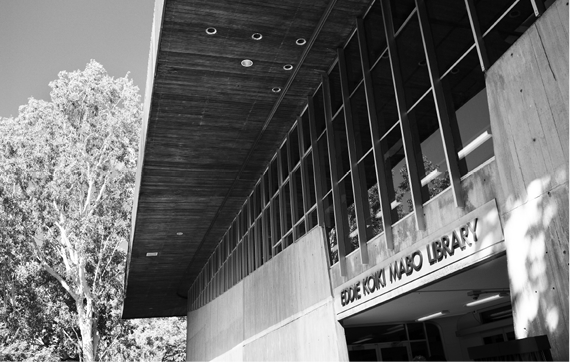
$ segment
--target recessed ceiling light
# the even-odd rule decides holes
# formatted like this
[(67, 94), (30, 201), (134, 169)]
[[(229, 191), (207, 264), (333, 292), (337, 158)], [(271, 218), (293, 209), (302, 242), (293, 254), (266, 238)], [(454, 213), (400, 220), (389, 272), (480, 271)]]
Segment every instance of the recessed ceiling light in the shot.
[(388, 51), (386, 51), (382, 54), (381, 58), (385, 58), (383, 59), (389, 58), (389, 54)]
[(287, 64), (283, 66), (283, 69), (288, 71), (293, 69), (293, 65), (289, 64)]
[(252, 61), (248, 59), (244, 59), (243, 61), (242, 59), (241, 65), (245, 67), (251, 67), (253, 65), (253, 61)]
[(146, 255), (148, 257), (154, 257), (158, 256), (158, 252), (147, 252)]
[(418, 65), (423, 66), (425, 66), (427, 63), (425, 59), (423, 59), (419, 61), (418, 64)]
[(279, 87), (273, 87), (272, 90), (272, 92), (277, 93), (281, 92), (281, 88)]
[(177, 232), (177, 234), (175, 235), (182, 236), (183, 234), (183, 232)]
[(442, 311), (425, 316), (417, 319), (416, 322), (420, 322), (431, 319), (437, 318), (444, 315), (449, 314), (449, 311), (447, 310), (442, 310)]
[(457, 68), (452, 68), (450, 72), (451, 74), (455, 74), (459, 73), (459, 69)]
[(501, 298), (507, 297), (510, 295), (507, 293), (499, 293), (485, 298), (476, 300), (472, 302), (465, 304), (466, 307), (470, 307), (490, 302)]
[(306, 44), (306, 39), (302, 38), (298, 38), (296, 41), (296, 44), (300, 46), (302, 46)]
[(509, 15), (510, 18), (515, 18), (519, 17), (521, 13), (520, 12), (519, 10), (514, 10), (510, 12)]
[(209, 27), (206, 29), (206, 33), (209, 35), (213, 35), (217, 33), (217, 32), (216, 28), (210, 27)]
[(261, 40), (262, 38), (262, 34), (258, 33), (254, 33), (252, 36), (252, 39), (257, 40)]

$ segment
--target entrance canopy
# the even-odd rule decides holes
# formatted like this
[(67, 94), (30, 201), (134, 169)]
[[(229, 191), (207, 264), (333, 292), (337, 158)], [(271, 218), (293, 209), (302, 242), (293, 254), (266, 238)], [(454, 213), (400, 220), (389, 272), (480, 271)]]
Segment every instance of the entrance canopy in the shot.
[[(511, 301), (508, 295), (509, 285), (506, 256), (503, 256), (477, 265), (467, 270), (464, 270), (431, 284), (345, 319), (342, 322), (345, 327), (367, 325), (412, 322), (426, 316), (433, 315), (438, 312), (445, 311), (450, 312), (441, 317), (459, 316), (473, 311), (482, 307), (489, 307)], [(506, 296), (495, 299), (478, 306), (469, 307), (465, 304), (479, 300), (502, 293)]]

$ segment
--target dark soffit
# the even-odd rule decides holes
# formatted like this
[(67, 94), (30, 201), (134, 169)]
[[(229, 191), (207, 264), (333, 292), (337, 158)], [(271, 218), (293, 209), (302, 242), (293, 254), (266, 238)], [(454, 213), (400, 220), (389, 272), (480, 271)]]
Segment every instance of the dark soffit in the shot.
[[(157, 47), (155, 68), (149, 67), (154, 86), (148, 87), (144, 106), (149, 110), (142, 129), (146, 134), (135, 194), (134, 225), (127, 261), (126, 294), (123, 318), (186, 316), (186, 293), (192, 283), (239, 211), (272, 157), (306, 103), (307, 96), (313, 93), (320, 82), (321, 73), (328, 70), (336, 56), (336, 49), (344, 44), (354, 28), (356, 16), (362, 16), (371, 1), (367, 0), (308, 1), (302, 0), (274, 0), (268, 1), (156, 0), (155, 21), (159, 34)], [(297, 38), (306, 38), (308, 43), (305, 47), (294, 44)], [(253, 66), (247, 68), (240, 65), (243, 59), (253, 60)], [(280, 94), (271, 92), (272, 87), (281, 87), (285, 91)], [(293, 64), (295, 71), (284, 71), (284, 64)], [(216, 28), (216, 34), (208, 35), (205, 30), (210, 27)], [(253, 32), (264, 36), (258, 41), (252, 39)], [(146, 257), (147, 252), (158, 252), (158, 257)]]

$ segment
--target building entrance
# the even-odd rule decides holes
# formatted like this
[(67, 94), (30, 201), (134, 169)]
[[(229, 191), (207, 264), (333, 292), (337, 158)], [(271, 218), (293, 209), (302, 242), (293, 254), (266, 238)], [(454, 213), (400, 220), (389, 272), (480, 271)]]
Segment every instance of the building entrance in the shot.
[(361, 346), (349, 346), (349, 359), (352, 361), (407, 361), (411, 360), (411, 350), (408, 342), (403, 342), (396, 345), (389, 343), (369, 344)]
[(345, 329), (345, 333), (350, 360), (379, 361), (411, 360), (421, 355), (427, 360), (469, 360), (467, 348), (506, 341), (514, 339), (512, 313), (509, 290), (509, 284), (505, 255), (501, 255), (447, 276), (427, 285), (351, 316), (341, 321)]

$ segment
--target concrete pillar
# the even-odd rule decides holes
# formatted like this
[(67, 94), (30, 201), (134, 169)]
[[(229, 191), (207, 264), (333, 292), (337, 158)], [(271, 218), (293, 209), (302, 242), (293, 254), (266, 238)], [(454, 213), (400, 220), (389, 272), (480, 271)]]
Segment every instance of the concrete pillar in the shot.
[(499, 207), (504, 229), (516, 339), (541, 335), (548, 335), (554, 360), (568, 360), (568, 292), (568, 246), (569, 242), (568, 217), (568, 12), (567, 1), (558, 0), (536, 22), (487, 72), (486, 79), (496, 160), (502, 188), (506, 198)]

